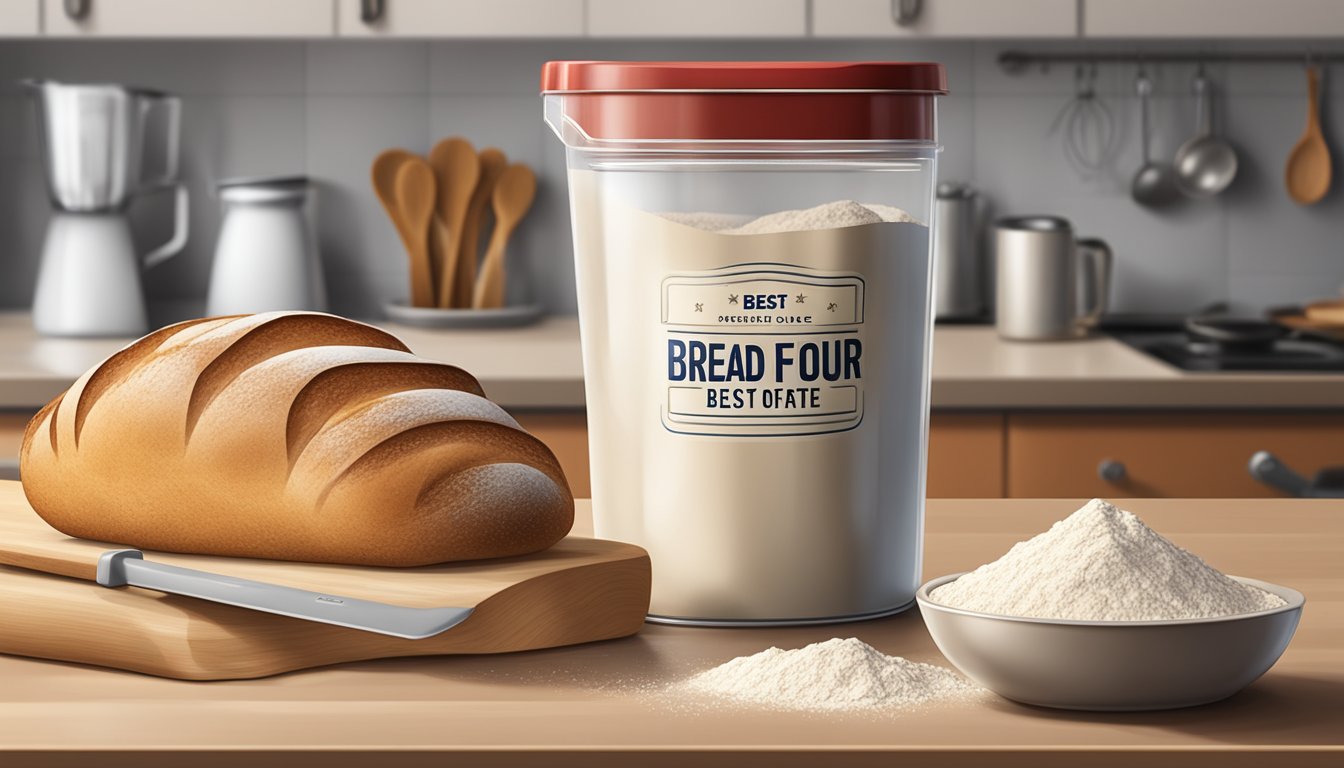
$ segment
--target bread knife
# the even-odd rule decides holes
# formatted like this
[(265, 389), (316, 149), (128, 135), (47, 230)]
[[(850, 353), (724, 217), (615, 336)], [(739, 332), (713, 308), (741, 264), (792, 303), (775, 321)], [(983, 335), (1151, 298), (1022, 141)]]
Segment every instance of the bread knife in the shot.
[(120, 549), (103, 552), (98, 560), (96, 582), (105, 587), (135, 586), (298, 619), (344, 627), (411, 640), (433, 637), (458, 625), (472, 613), (471, 607), (415, 608), (305, 590), (147, 561), (139, 549)]

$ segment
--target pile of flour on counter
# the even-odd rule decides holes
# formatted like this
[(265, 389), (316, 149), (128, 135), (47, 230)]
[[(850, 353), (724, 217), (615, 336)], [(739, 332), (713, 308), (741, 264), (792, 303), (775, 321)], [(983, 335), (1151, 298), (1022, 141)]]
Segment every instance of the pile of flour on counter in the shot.
[(1132, 514), (1096, 498), (1037, 537), (1014, 545), (1006, 555), (932, 591), (930, 598), (946, 606), (999, 615), (1092, 621), (1143, 621), (1209, 618), (1247, 613), (1284, 606), (1286, 601), (1276, 595), (1235, 581), (1154, 531)]
[(898, 710), (975, 695), (982, 691), (949, 669), (886, 655), (856, 638), (836, 638), (792, 651), (774, 647), (751, 656), (740, 657), (688, 679), (677, 687), (680, 691), (710, 695), (746, 704), (774, 709), (828, 712)]
[(847, 200), (840, 200), (801, 210), (786, 210), (768, 214), (752, 219), (739, 215), (705, 212), (670, 212), (659, 214), (664, 218), (686, 226), (729, 235), (754, 235), (843, 228), (885, 222), (919, 222), (903, 210), (893, 206), (873, 203), (863, 204)]

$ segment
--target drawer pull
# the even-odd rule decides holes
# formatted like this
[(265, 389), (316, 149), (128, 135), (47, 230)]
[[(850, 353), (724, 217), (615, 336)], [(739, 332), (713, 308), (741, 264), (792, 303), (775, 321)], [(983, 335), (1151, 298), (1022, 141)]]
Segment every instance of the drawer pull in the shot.
[(361, 21), (367, 24), (371, 24), (382, 19), (385, 11), (385, 0), (360, 0), (360, 7), (361, 11), (360, 15)]
[(1104, 459), (1098, 464), (1097, 473), (1099, 478), (1104, 481), (1111, 483), (1118, 483), (1126, 479), (1127, 475), (1127, 469), (1123, 462), (1110, 459)]
[(923, 0), (892, 0), (892, 15), (896, 24), (903, 27), (912, 26), (918, 19), (922, 11)]
[(88, 16), (89, 10), (90, 0), (64, 0), (64, 10), (68, 18), (75, 21), (79, 21), (84, 19)]

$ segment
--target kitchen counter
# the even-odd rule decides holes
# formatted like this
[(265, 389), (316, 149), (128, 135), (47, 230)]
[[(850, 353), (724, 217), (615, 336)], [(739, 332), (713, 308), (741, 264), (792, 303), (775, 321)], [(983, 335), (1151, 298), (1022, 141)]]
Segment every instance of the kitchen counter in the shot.
[[(515, 408), (581, 408), (584, 404), (583, 378), (577, 320), (573, 317), (549, 317), (532, 326), (517, 328), (439, 331), (387, 323), (379, 324), (403, 340), (414, 353), (460, 366), (475, 375), (491, 398), (502, 405)], [(25, 313), (0, 313), (0, 408), (35, 410), (67, 388), (80, 374), (130, 342), (132, 339), (73, 339), (41, 337), (33, 330), (30, 316)]]
[[(1344, 408), (1344, 375), (1320, 374), (1184, 373), (1107, 337), (1068, 342), (1006, 342), (989, 326), (937, 326), (932, 377), (932, 403), (935, 408), (982, 409), (1035, 408)], [(415, 353), (459, 365), (476, 375), (491, 398), (508, 408), (583, 408), (584, 398), (577, 318), (565, 316), (547, 318), (530, 328), (436, 331), (385, 323), (380, 325), (402, 338)], [(67, 387), (83, 371), (126, 344), (128, 340), (54, 339), (37, 336), (26, 313), (0, 313), (0, 408), (35, 410)]]
[[(893, 618), (840, 626), (756, 629), (702, 629), (648, 625), (637, 637), (578, 647), (504, 656), (409, 659), (362, 663), (253, 681), (188, 683), (30, 659), (0, 657), (0, 764), (157, 768), (171, 766), (397, 766), (535, 764), (589, 766), (763, 765), (1078, 766), (1340, 766), (1344, 757), (1344, 502), (1302, 500), (1135, 500), (1120, 503), (1221, 570), (1292, 586), (1308, 596), (1302, 623), (1287, 653), (1267, 675), (1227, 702), (1161, 713), (1076, 713), (1021, 706), (992, 696), (896, 715), (804, 715), (713, 705), (656, 692), (662, 683), (774, 645), (790, 648), (835, 636), (856, 636), (888, 653), (944, 664), (915, 611)], [(925, 576), (968, 569), (993, 557), (1076, 508), (1078, 500), (929, 501)], [(578, 531), (589, 531), (588, 504), (580, 503)]]

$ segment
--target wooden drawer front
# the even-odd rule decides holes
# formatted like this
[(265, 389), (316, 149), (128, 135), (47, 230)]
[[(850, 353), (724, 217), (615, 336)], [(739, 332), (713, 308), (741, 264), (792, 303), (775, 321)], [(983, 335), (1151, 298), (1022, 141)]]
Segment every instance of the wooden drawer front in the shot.
[[(1007, 496), (1024, 498), (1081, 497), (1141, 497), (1208, 498), (1265, 497), (1284, 495), (1252, 479), (1246, 467), (1255, 451), (1269, 450), (1290, 467), (1309, 476), (1322, 466), (1344, 464), (1344, 413), (1254, 414), (1240, 412), (1187, 414), (1145, 413), (1087, 413), (1011, 414), (1007, 420)], [(1126, 472), (1122, 480), (1108, 482), (1098, 475), (1102, 461), (1122, 462)]]
[(1001, 498), (1004, 494), (1004, 415), (1000, 413), (933, 412), (930, 421), (928, 468), (926, 495), (931, 498)]
[(546, 444), (556, 456), (565, 474), (575, 498), (591, 498), (591, 488), (586, 415), (584, 411), (516, 411), (511, 413), (522, 427)]

